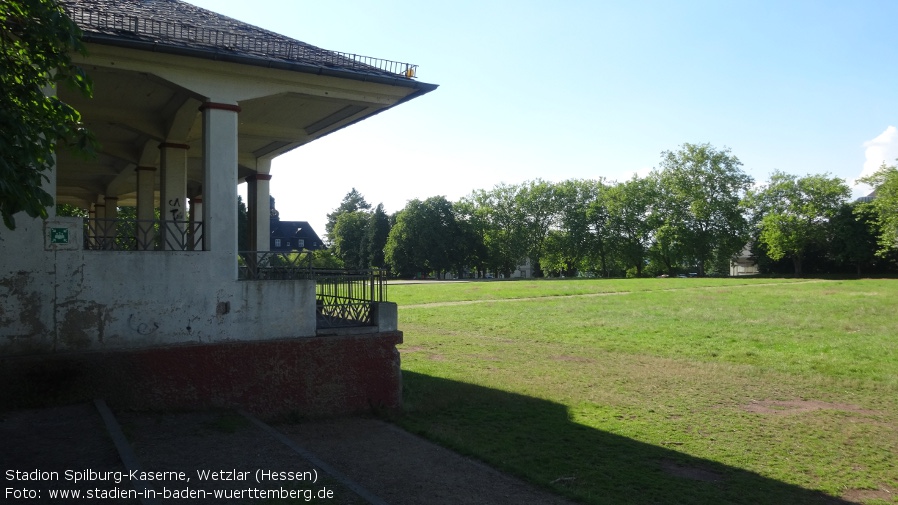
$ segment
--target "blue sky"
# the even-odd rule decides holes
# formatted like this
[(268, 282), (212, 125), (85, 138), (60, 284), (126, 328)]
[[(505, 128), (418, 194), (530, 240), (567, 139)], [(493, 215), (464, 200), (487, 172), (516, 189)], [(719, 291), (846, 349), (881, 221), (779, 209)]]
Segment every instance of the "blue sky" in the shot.
[(898, 159), (898, 46), (894, 24), (898, 16), (898, 2), (890, 1), (613, 1), (459, 1), (434, 3), (406, 1), (190, 0), (194, 4), (326, 49), (418, 64), (418, 79), (441, 85), (436, 91), (275, 159), (271, 187), (283, 219), (307, 220), (323, 235), (325, 217), (353, 186), (373, 204), (384, 203), (387, 212), (399, 211), (409, 199), (443, 195), (453, 201), (475, 190), (533, 179), (604, 178), (622, 180), (657, 167), (662, 150), (675, 150), (685, 142), (727, 147), (742, 161), (744, 170), (762, 184), (774, 169), (796, 174), (829, 173), (851, 182), (863, 172)]

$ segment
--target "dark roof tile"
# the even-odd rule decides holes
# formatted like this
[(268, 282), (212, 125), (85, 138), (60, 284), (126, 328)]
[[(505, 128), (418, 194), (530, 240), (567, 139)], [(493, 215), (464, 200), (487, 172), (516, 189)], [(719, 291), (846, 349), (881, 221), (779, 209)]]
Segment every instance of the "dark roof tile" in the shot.
[(178, 0), (60, 0), (62, 5), (88, 38), (92, 35), (98, 35), (107, 39), (147, 42), (169, 47), (196, 49), (269, 60), (274, 60), (395, 77), (400, 76), (410, 77), (414, 75), (415, 65), (325, 50), (317, 47)]

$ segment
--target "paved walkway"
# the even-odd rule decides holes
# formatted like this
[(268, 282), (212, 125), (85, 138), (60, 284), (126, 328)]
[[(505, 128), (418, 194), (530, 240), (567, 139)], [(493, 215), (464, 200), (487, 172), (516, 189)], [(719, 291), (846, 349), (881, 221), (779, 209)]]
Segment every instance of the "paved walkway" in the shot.
[[(570, 503), (381, 421), (363, 418), (346, 418), (271, 426), (247, 414), (229, 411), (171, 413), (111, 412), (102, 401), (86, 404), (0, 414), (0, 466), (6, 479), (4, 503), (129, 503), (133, 504), (292, 503), (314, 503), (355, 505), (484, 504), (566, 504)], [(79, 499), (50, 496), (61, 490), (80, 493)]]

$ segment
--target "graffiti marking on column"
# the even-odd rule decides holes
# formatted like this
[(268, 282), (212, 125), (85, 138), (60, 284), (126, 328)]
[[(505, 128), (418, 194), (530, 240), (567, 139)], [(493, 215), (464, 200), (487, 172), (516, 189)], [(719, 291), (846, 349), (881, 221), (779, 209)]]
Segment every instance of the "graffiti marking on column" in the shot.
[(174, 198), (176, 199), (169, 200), (168, 204), (170, 208), (169, 211), (171, 213), (173, 221), (181, 220), (185, 217), (181, 208), (180, 198)]

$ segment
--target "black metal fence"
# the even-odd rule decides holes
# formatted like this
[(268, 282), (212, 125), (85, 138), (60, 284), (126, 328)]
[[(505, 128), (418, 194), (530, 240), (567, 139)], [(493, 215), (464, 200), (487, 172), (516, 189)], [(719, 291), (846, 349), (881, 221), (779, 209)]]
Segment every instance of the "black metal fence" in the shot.
[(377, 324), (374, 313), (374, 304), (387, 300), (387, 271), (382, 269), (372, 269), (368, 270), (315, 270), (317, 313), (317, 323), (319, 328), (334, 328), (352, 326), (369, 326)]
[(84, 220), (84, 249), (89, 250), (155, 251), (166, 250), (174, 251), (203, 250), (203, 223), (198, 221), (156, 220), (145, 220), (124, 218), (118, 219), (95, 218)]
[(316, 315), (318, 328), (335, 328), (369, 326), (376, 325), (374, 310), (374, 304), (387, 300), (387, 286), (388, 272), (383, 269), (366, 269), (362, 270), (340, 269), (322, 269), (314, 268), (311, 263), (311, 255), (297, 252), (262, 252), (248, 251), (239, 253), (238, 278), (242, 280), (291, 280), (302, 279), (315, 281), (316, 293)]

